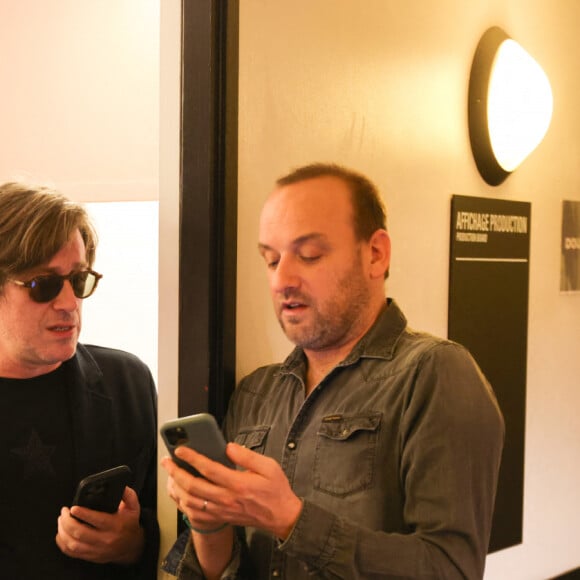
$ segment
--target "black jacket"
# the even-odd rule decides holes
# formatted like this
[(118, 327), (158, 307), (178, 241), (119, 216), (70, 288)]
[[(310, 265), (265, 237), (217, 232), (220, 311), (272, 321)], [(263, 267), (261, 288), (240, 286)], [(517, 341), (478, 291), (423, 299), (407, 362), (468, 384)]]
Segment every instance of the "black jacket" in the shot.
[(78, 481), (90, 474), (122, 464), (129, 465), (133, 474), (133, 480), (130, 485), (137, 493), (141, 507), (141, 524), (145, 530), (146, 544), (142, 558), (138, 565), (130, 567), (108, 566), (111, 578), (121, 578), (147, 580), (156, 578), (159, 541), (159, 533), (156, 514), (157, 482), (157, 415), (156, 406), (157, 394), (153, 379), (147, 366), (134, 355), (118, 350), (96, 346), (79, 344), (75, 356), (64, 364), (69, 388), (75, 456), (76, 477)]

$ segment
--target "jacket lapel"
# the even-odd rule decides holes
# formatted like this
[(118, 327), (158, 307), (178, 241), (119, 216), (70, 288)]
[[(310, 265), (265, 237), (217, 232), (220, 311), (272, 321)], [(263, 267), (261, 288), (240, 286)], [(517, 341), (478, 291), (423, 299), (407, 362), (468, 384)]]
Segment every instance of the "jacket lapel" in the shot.
[(113, 441), (112, 408), (112, 400), (103, 391), (103, 375), (96, 362), (87, 350), (79, 343), (75, 356), (67, 362), (67, 381), (71, 406), (72, 420), (73, 443), (75, 450), (75, 468), (76, 475), (79, 480), (89, 474), (112, 467)]

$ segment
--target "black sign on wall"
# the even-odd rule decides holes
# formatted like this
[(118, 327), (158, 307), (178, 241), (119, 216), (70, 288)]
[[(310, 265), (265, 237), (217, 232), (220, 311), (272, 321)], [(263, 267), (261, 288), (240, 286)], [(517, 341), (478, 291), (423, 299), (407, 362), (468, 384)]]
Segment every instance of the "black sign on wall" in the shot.
[(563, 201), (562, 208), (562, 232), (561, 255), (561, 266), (560, 289), (563, 292), (576, 292), (580, 291), (580, 201)]
[(530, 229), (531, 203), (453, 195), (451, 207), (451, 235), (448, 336), (469, 349), (493, 387), (506, 422), (506, 436), (498, 487), (489, 552), (522, 543), (522, 535), (527, 339)]

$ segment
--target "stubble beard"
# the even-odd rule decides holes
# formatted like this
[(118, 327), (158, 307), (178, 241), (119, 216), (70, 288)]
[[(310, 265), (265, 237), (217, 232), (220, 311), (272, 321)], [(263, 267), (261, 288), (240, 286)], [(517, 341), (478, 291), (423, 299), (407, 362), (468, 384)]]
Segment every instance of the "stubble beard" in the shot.
[(334, 298), (320, 305), (310, 299), (308, 312), (311, 320), (307, 323), (301, 322), (299, 318), (286, 317), (278, 316), (279, 322), (288, 339), (297, 346), (307, 350), (321, 351), (341, 346), (357, 334), (361, 320), (370, 303), (370, 290), (365, 284), (359, 255), (352, 268), (337, 282), (337, 291)]

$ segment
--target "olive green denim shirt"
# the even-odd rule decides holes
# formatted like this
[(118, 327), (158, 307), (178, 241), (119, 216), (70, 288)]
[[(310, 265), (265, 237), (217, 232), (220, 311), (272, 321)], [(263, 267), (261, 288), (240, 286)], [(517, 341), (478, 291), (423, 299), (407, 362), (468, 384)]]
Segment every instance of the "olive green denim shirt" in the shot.
[[(231, 566), (224, 578), (248, 577), (254, 579), (278, 578), (293, 580), (304, 578), (397, 578), (482, 578), (488, 545), (504, 434), (503, 418), (489, 384), (466, 349), (456, 343), (408, 329), (405, 317), (393, 300), (350, 354), (305, 398), (306, 359), (301, 349), (295, 349), (283, 364), (262, 367), (241, 381), (232, 398), (224, 427), (226, 437), (279, 461), (295, 493), (304, 500), (303, 510), (290, 536), (283, 543), (262, 530), (246, 528), (246, 544), (231, 563), (241, 561), (253, 568), (253, 572), (236, 575)], [(187, 557), (179, 563), (182, 578), (200, 578), (190, 541)]]

